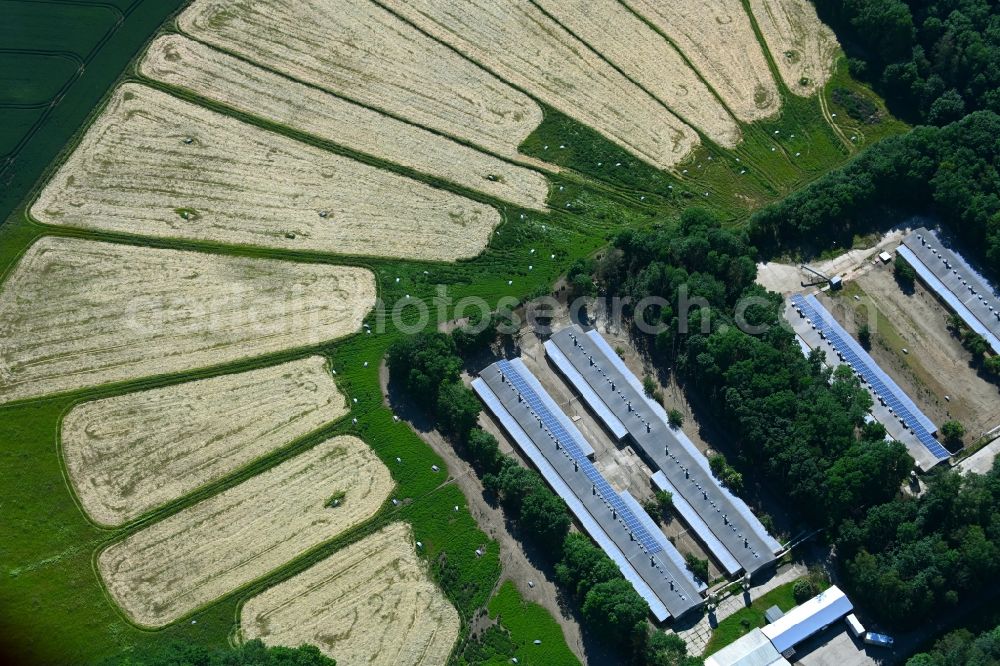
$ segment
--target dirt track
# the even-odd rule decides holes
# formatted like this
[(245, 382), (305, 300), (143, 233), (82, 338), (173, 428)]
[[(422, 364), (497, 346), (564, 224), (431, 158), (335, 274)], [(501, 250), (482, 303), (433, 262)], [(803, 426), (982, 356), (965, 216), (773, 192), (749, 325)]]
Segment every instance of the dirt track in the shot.
[[(388, 372), (384, 362), (380, 368), (380, 378), (385, 404), (410, 423), (419, 437), (445, 460), (451, 480), (461, 489), (467, 500), (469, 511), (480, 527), (492, 539), (498, 542), (502, 570), (501, 583), (505, 580), (513, 581), (522, 597), (546, 608), (561, 626), (568, 646), (586, 664), (586, 654), (579, 624), (561, 601), (559, 591), (553, 580), (529, 559), (520, 540), (511, 533), (502, 508), (490, 504), (486, 499), (481, 481), (473, 469), (436, 430), (432, 430), (419, 410), (412, 407), (397, 393), (393, 393), (390, 401), (388, 390)], [(481, 416), (479, 422), (489, 428), (488, 418)], [(530, 580), (534, 587), (527, 585)]]

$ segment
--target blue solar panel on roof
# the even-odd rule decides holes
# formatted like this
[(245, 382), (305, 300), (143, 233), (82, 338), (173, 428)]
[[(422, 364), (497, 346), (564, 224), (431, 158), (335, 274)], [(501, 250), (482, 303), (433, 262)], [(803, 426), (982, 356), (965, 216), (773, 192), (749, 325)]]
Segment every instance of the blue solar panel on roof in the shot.
[(639, 522), (610, 485), (582, 452), (574, 437), (570, 435), (540, 399), (534, 390), (521, 376), (516, 368), (505, 360), (499, 360), (497, 365), (545, 427), (558, 441), (596, 487), (599, 494), (629, 528), (647, 553), (654, 554), (663, 550), (660, 545)]
[(888, 387), (881, 377), (882, 371), (869, 359), (863, 357), (854, 351), (853, 347), (832, 324), (825, 309), (811, 296), (810, 299), (815, 305), (798, 294), (794, 294), (791, 298), (792, 304), (802, 312), (824, 335), (837, 352), (845, 357), (846, 361), (873, 389), (886, 403), (888, 407), (912, 429), (918, 440), (938, 459), (947, 459), (950, 454), (927, 430), (924, 423), (928, 420), (907, 397), (900, 396)]

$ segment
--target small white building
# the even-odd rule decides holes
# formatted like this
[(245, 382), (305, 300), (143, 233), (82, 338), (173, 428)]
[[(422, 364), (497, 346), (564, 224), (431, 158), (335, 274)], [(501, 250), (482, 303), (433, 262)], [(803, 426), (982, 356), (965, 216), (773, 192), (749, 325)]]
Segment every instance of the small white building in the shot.
[(723, 649), (705, 658), (705, 666), (788, 666), (790, 662), (782, 655), (789, 654), (792, 648), (853, 611), (853, 606), (845, 594), (835, 585), (825, 591), (791, 610), (762, 629), (755, 629)]
[(705, 666), (788, 666), (789, 662), (779, 653), (759, 628), (755, 628), (749, 633), (716, 653), (705, 658), (704, 662)]
[(763, 628), (762, 632), (780, 653), (784, 652), (842, 618), (853, 610), (853, 605), (845, 594), (835, 585), (825, 591), (791, 610), (775, 622)]

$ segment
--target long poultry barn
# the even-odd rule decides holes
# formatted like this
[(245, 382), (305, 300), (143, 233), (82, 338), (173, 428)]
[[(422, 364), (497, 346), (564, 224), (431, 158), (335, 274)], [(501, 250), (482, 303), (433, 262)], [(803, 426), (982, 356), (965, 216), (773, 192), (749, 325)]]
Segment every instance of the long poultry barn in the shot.
[(971, 267), (963, 257), (949, 248), (934, 231), (921, 227), (908, 234), (896, 251), (912, 266), (923, 282), (961, 318), (970, 329), (985, 339), (995, 354), (1000, 354), (1000, 296), (990, 283)]
[(711, 472), (707, 460), (680, 428), (671, 427), (663, 407), (646, 396), (640, 382), (597, 331), (584, 332), (579, 326), (569, 326), (555, 333), (545, 344), (546, 355), (577, 391), (591, 410), (618, 440), (628, 439), (655, 472), (651, 480), (658, 488), (673, 493), (673, 506), (730, 577), (744, 571), (751, 575), (775, 562), (781, 546), (767, 531), (745, 503), (720, 484)]
[(629, 493), (615, 491), (595, 467), (588, 456), (593, 450), (580, 432), (556, 404), (520, 359), (498, 361), (484, 369), (472, 383), (473, 389), (497, 420), (558, 495), (565, 501), (581, 526), (616, 564), (622, 573), (649, 605), (653, 616), (660, 622), (681, 616), (702, 604), (701, 593), (707, 588), (704, 582), (696, 580), (686, 567), (684, 559)]

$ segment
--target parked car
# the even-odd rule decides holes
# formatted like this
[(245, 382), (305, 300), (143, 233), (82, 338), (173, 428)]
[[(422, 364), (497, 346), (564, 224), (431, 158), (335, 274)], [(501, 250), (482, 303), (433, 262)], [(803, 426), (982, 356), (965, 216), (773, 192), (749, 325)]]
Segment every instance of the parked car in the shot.
[(894, 644), (894, 639), (888, 635), (870, 631), (865, 634), (864, 642), (869, 645), (891, 648)]

